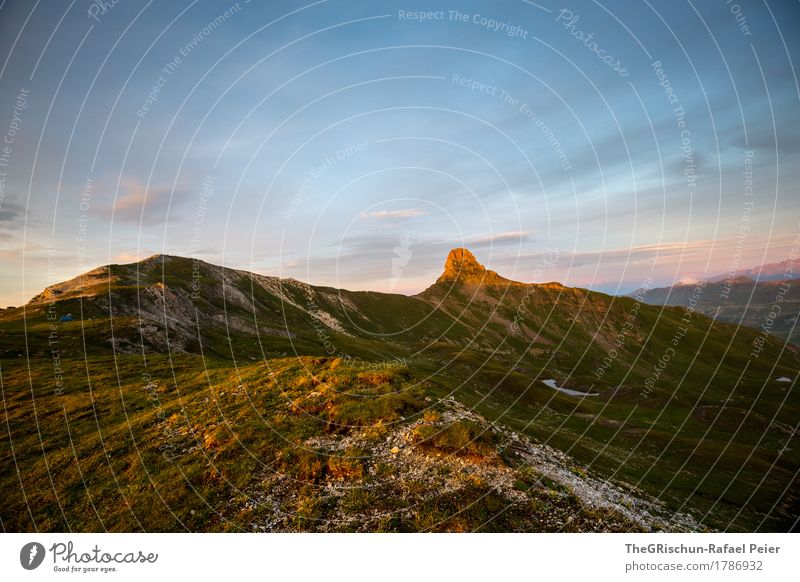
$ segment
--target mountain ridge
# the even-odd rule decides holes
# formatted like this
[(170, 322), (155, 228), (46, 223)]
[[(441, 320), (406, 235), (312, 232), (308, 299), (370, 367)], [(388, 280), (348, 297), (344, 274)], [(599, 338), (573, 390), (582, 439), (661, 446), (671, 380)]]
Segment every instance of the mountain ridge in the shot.
[(753, 280), (757, 282), (763, 282), (787, 280), (800, 278), (800, 273), (794, 273), (794, 261), (790, 260), (784, 260), (779, 262), (769, 263), (765, 263), (751, 268), (737, 269), (727, 273), (721, 274), (704, 279), (709, 282), (720, 282), (731, 279), (736, 279), (740, 277), (745, 277)]
[[(200, 430), (202, 443), (181, 445), (181, 451), (222, 451), (236, 461), (234, 443), (220, 431), (241, 430), (217, 419), (208, 403), (247, 401), (257, 394), (281, 431), (296, 430), (297, 446), (315, 446), (311, 456), (280, 448), (280, 466), (317, 485), (365, 471), (379, 471), (383, 465), (359, 465), (351, 458), (377, 434), (397, 440), (400, 452), (405, 438), (417, 438), (401, 478), (415, 480), (428, 464), (424, 455), (448, 455), (450, 439), (465, 439), (470, 452), (454, 468), (473, 470), (470, 459), (479, 453), (514, 464), (522, 461), (507, 451), (513, 441), (493, 431), (503, 444), (479, 436), (497, 424), (569, 456), (557, 475), (584, 464), (603, 477), (629, 483), (674, 509), (687, 506), (698, 527), (748, 529), (769, 516), (768, 530), (794, 522), (800, 494), (791, 484), (799, 460), (793, 427), (800, 410), (792, 380), (800, 366), (797, 350), (751, 329), (716, 321), (683, 306), (651, 306), (634, 299), (554, 284), (524, 284), (490, 274), (469, 251), (453, 249), (438, 280), (417, 296), (337, 289), (222, 267), (189, 258), (158, 254), (133, 264), (105, 266), (51, 287), (25, 306), (0, 312), (0, 373), (17, 419), (11, 431), (23, 431), (30, 414), (30, 384), (37, 390), (37, 403), (54, 423), (64, 425), (59, 393), (69, 386), (70, 414), (92, 420), (87, 395), (105, 387), (103, 414), (119, 405), (117, 383), (124, 382), (127, 402), (155, 382), (159, 401), (172, 407), (148, 443), (183, 442)], [(428, 419), (410, 432), (385, 432), (390, 423), (415, 423), (428, 398), (432, 404), (453, 399), (485, 420), (475, 419), (447, 407), (439, 412), (450, 421)], [(287, 504), (301, 492), (280, 481), (266, 494), (261, 483), (241, 484), (266, 504)], [(240, 436), (277, 455), (257, 419), (237, 407), (232, 410), (250, 432)], [(180, 400), (171, 398), (177, 387), (181, 394), (189, 387), (198, 394), (195, 413), (203, 419), (180, 429)], [(514, 499), (511, 468), (480, 471)], [(324, 416), (310, 433), (302, 420), (309, 411)], [(151, 418), (136, 400), (143, 431), (153, 431)], [(615, 519), (584, 522), (583, 527), (621, 527)], [(370, 448), (384, 465), (400, 453)], [(426, 481), (425, 490), (463, 485), (448, 478), (445, 483)], [(347, 432), (331, 441), (356, 419), (366, 434)], [(335, 494), (307, 501), (325, 506), (338, 503)], [(276, 385), (273, 367), (293, 370)], [(327, 465), (332, 446), (347, 458)], [(698, 467), (713, 467), (723, 477), (710, 479)], [(220, 478), (212, 473), (203, 477), (204, 488)], [(172, 374), (175, 361), (184, 366), (178, 380)], [(356, 400), (340, 399), (338, 386)], [(92, 432), (90, 423), (72, 428)], [(86, 368), (93, 370), (88, 391)], [(113, 430), (129, 434), (123, 423)], [(584, 510), (572, 506), (573, 518)]]
[(644, 292), (636, 292), (629, 295), (651, 305), (688, 308), (690, 304), (700, 313), (726, 323), (741, 325), (768, 333), (795, 346), (800, 345), (800, 325), (796, 324), (800, 309), (800, 280), (783, 278), (760, 280), (744, 275), (739, 275), (733, 278), (715, 278), (699, 282), (702, 288), (699, 294), (695, 292), (699, 283), (679, 283), (671, 286), (649, 289)]

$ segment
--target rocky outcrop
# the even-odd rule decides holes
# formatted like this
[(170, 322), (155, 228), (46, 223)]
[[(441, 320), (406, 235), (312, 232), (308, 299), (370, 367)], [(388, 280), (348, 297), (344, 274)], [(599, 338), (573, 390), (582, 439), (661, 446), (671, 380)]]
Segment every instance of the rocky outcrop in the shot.
[(495, 271), (489, 270), (479, 263), (471, 252), (465, 248), (457, 248), (450, 251), (445, 263), (444, 272), (437, 280), (437, 284), (444, 284), (456, 282), (479, 285), (505, 285), (520, 284), (500, 276)]
[[(546, 445), (536, 444), (525, 436), (493, 423), (452, 399), (440, 401), (435, 424), (421, 419), (396, 425), (381, 439), (377, 441), (367, 432), (313, 437), (302, 443), (308, 450), (323, 451), (329, 467), (327, 473), (314, 487), (315, 504), (331, 508), (330, 514), (314, 522), (310, 529), (314, 531), (375, 531), (393, 520), (412, 524), (421, 506), (447, 507), (448, 500), (465, 498), (478, 485), (503, 508), (501, 513), (513, 512), (519, 515), (521, 531), (622, 532), (653, 531), (697, 531), (702, 529), (689, 514), (669, 512), (661, 503), (629, 485), (627, 490), (580, 467), (566, 454)], [(255, 513), (247, 531), (297, 531), (296, 519), (298, 500), (303, 497), (303, 485), (290, 477), (268, 470), (257, 481), (256, 485), (220, 511), (242, 515)], [(421, 426), (429, 425), (437, 432), (460, 423), (470, 423), (491, 445), (479, 455), (422, 445), (417, 436)], [(397, 504), (371, 503), (362, 507), (354, 506), (347, 494), (361, 489), (368, 495), (404, 501)], [(331, 470), (351, 450), (361, 451), (356, 470)], [(452, 524), (444, 520), (431, 531), (455, 531)]]

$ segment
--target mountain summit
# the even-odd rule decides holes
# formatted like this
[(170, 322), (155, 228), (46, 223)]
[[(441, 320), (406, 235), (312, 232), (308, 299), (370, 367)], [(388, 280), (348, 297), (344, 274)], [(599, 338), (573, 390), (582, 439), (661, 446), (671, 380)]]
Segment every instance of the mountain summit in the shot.
[(449, 252), (442, 275), (437, 280), (437, 284), (457, 282), (463, 283), (483, 285), (503, 284), (512, 284), (515, 282), (500, 276), (494, 271), (487, 269), (477, 261), (474, 255), (467, 248), (455, 248)]
[[(796, 381), (800, 352), (760, 330), (713, 320), (701, 314), (702, 300), (691, 311), (555, 284), (515, 283), (482, 266), (466, 248), (451, 250), (439, 281), (417, 296), (336, 289), (214, 265), (193, 258), (159, 255), (128, 265), (111, 264), (52, 287), (23, 307), (0, 310), (0, 357), (5, 437), (0, 437), (0, 468), (8, 466), (10, 438), (19, 441), (19, 475), (0, 469), (5, 530), (61, 529), (258, 531), (295, 530), (400, 531), (533, 531), (638, 531), (642, 529), (697, 530), (695, 523), (672, 512), (682, 507), (701, 517), (703, 528), (787, 530), (796, 526), (800, 495), (796, 478), (800, 452), (793, 439), (800, 408)], [(78, 457), (93, 475), (92, 497), (69, 495), (84, 486), (80, 472), (61, 470), (64, 478), (48, 490), (38, 431), (30, 431), (35, 396), (37, 418), (51, 444), (57, 469)], [(111, 464), (97, 448), (98, 421), (115, 454)], [(275, 462), (265, 469), (242, 451), (241, 442)], [(117, 490), (114, 476), (137, 464), (143, 468)], [(718, 478), (683, 470), (689, 464), (713, 467)], [(749, 289), (733, 287), (726, 302), (747, 301)], [(31, 506), (21, 493), (20, 482), (40, 501)], [(772, 305), (782, 283), (776, 281), (765, 305)], [(786, 292), (782, 310), (798, 313)], [(709, 282), (704, 293), (724, 307)], [(756, 492), (744, 506), (737, 491)], [(134, 519), (126, 507), (145, 508)], [(556, 442), (563, 451), (539, 443)], [(86, 414), (95, 405), (102, 415)]]

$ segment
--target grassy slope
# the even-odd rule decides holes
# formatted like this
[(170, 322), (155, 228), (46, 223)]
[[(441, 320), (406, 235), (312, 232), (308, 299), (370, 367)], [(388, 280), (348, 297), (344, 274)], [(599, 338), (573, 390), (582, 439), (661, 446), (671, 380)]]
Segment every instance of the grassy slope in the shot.
[[(489, 418), (497, 420), (566, 451), (608, 475), (633, 483), (679, 507), (689, 507), (710, 527), (747, 531), (756, 528), (786, 530), (797, 518), (797, 469), (800, 463), (795, 434), (800, 405), (796, 384), (774, 382), (777, 376), (795, 377), (799, 368), (797, 355), (772, 338), (757, 359), (750, 354), (760, 333), (695, 316), (689, 321), (689, 332), (674, 345), (675, 331), (685, 323), (683, 308), (638, 307), (632, 299), (557, 287), (537, 289), (529, 301), (520, 331), (497, 333), (491, 328), (501, 314), (510, 320), (527, 290), (510, 288), (494, 292), (491, 298), (472, 286), (457, 292), (433, 288), (425, 293), (435, 298), (446, 293), (452, 311), (495, 347), (493, 355), (466, 353), (444, 346), (429, 364), (430, 373), (436, 373), (441, 362), (454, 362), (441, 377), (453, 395)], [(557, 393), (539, 382), (549, 377), (583, 392), (600, 391), (600, 397), (580, 399)], [(652, 392), (643, 397), (645, 385), (663, 356), (673, 346), (669, 361), (657, 378)], [(628, 315), (635, 312), (636, 328), (616, 343)], [(600, 377), (597, 372), (613, 347), (617, 354)]]
[[(228, 362), (201, 360), (198, 356), (150, 357), (125, 356), (63, 362), (64, 388), (56, 391), (51, 366), (40, 363), (29, 369), (22, 362), (2, 365), (4, 432), (0, 448), (0, 481), (5, 492), (0, 515), (4, 531), (250, 531), (258, 527), (281, 530), (374, 531), (628, 531), (640, 529), (613, 512), (585, 507), (569, 492), (524, 467), (512, 470), (494, 448), (492, 439), (463, 421), (437, 430), (435, 406), (424, 401), (430, 387), (416, 384), (407, 370), (362, 371), (325, 358), (279, 359), (236, 369)], [(419, 442), (411, 456), (445, 455), (463, 457), (458, 474), (437, 476), (451, 485), (448, 490), (431, 485), (431, 472), (445, 471), (445, 464), (435, 461), (428, 473), (404, 473), (385, 451), (384, 437), (393, 427), (425, 416), (426, 422), (419, 426)], [(474, 470), (511, 472), (522, 501), (511, 504)], [(345, 444), (357, 434), (361, 445), (330, 448), (325, 442)]]
[[(695, 316), (647, 398), (642, 396), (644, 384), (653, 377), (654, 367), (670, 347), (685, 314), (681, 308), (636, 307), (634, 300), (556, 286), (444, 289), (434, 286), (419, 298), (344, 292), (317, 288), (314, 302), (347, 324), (349, 335), (330, 333), (337, 354), (377, 361), (405, 357), (416, 377), (432, 376), (426, 388), (431, 396), (453, 395), (485, 416), (566, 451), (606, 475), (632, 483), (680, 508), (689, 509), (710, 528), (786, 530), (797, 517), (796, 469), (800, 464), (794, 433), (800, 407), (796, 384), (774, 383), (775, 376), (795, 376), (800, 365), (796, 356), (771, 339), (758, 359), (750, 356), (757, 333)], [(132, 447), (134, 438), (152, 444), (161, 434), (147, 405), (141, 366), (134, 356), (123, 356), (118, 380), (110, 359), (111, 323), (83, 299), (67, 298), (56, 302), (58, 313), (83, 314), (83, 320), (57, 324), (60, 352), (75, 390), (57, 398), (46, 397), (52, 452), (64, 457), (62, 470), (77, 476), (74, 456), (65, 446), (62, 402), (69, 402), (70, 426), (86, 431), (78, 458), (101, 473), (109, 463), (97, 449), (98, 427), (88, 401), (84, 354), (88, 357), (95, 393), (102, 394), (111, 416), (99, 416), (101, 433), (106, 419), (113, 447), (126, 447), (119, 457), (125, 471), (141, 480), (142, 465), (158, 476), (161, 486), (175, 480), (179, 468), (160, 464), (147, 446), (144, 465)], [(327, 350), (305, 312), (288, 306), (248, 280), (239, 280), (240, 290), (251, 299), (250, 318), (278, 314), (266, 323), (298, 331), (293, 339), (237, 333), (211, 326), (204, 329), (201, 343), (220, 384), (238, 383), (229, 359), (245, 364), (255, 385), (269, 381), (263, 365), (249, 362), (294, 354), (324, 356)], [(22, 438), (24, 454), (37, 454), (38, 436), (26, 422), (32, 417), (30, 390), (53, 391), (46, 305), (28, 307), (25, 321), (19, 309), (0, 317), (0, 353), (15, 442)], [(207, 416), (216, 407), (197, 356), (177, 355), (174, 381), (165, 357), (150, 355), (151, 366), (157, 369), (166, 402), (171, 406), (184, 394), (195, 394)], [(549, 377), (576, 389), (600, 391), (600, 396), (583, 400), (557, 393), (539, 382)], [(248, 315), (247, 307), (226, 305), (222, 295), (206, 294), (201, 305), (208, 312)], [(141, 286), (132, 285), (131, 271), (117, 270), (122, 280), (112, 287), (135, 304)], [(185, 260), (176, 262), (168, 282), (183, 291), (191, 277)], [(114, 317), (114, 331), (136, 339), (139, 321), (130, 317)], [(135, 528), (136, 524), (117, 493), (115, 528)], [(130, 431), (120, 402), (145, 400)], [(145, 481), (135, 485), (149, 506), (159, 506), (155, 490)], [(232, 468), (242, 463), (242, 475), (232, 469), (232, 480), (249, 476), (247, 455), (231, 454)], [(15, 486), (9, 451), (3, 449), (3, 482)], [(34, 503), (47, 508), (47, 520), (58, 514), (58, 505), (46, 494)], [(185, 469), (194, 487), (205, 486), (196, 466)], [(159, 280), (160, 265), (146, 265), (148, 284)], [(33, 379), (29, 382), (25, 368), (26, 341), (32, 357)], [(107, 490), (117, 487), (109, 470), (101, 480)], [(615, 342), (635, 311), (634, 329)], [(177, 522), (169, 516), (171, 526), (155, 523), (146, 529), (172, 529)], [(618, 354), (598, 377), (611, 348)], [(303, 300), (300, 288), (288, 287), (294, 301)], [(49, 483), (42, 459), (35, 474)], [(255, 430), (264, 425), (256, 416), (246, 421)], [(175, 499), (189, 498), (192, 490), (182, 489)], [(86, 497), (77, 480), (75, 500)], [(522, 312), (519, 330), (508, 325)], [(395, 332), (422, 320), (403, 335)], [(84, 424), (74, 425), (73, 409)], [(160, 520), (162, 515), (137, 518)]]
[[(715, 317), (721, 321), (761, 329), (768, 321), (768, 331), (778, 337), (800, 346), (800, 328), (796, 321), (800, 308), (800, 280), (764, 281), (757, 283), (751, 279), (739, 278), (726, 285), (726, 281), (707, 283), (697, 306), (698, 311), (710, 317)], [(687, 306), (694, 289), (694, 285), (678, 285), (671, 287), (653, 289), (644, 295), (644, 301), (656, 305)], [(773, 310), (776, 304), (780, 307), (780, 312)]]

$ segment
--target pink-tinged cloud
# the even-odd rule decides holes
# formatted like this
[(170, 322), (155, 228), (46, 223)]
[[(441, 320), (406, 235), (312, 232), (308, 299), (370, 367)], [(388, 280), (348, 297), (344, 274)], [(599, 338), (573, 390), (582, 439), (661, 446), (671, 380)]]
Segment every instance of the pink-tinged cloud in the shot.
[[(687, 283), (716, 276), (729, 270), (731, 264), (751, 266), (781, 260), (787, 256), (791, 245), (791, 237), (781, 236), (769, 238), (764, 236), (752, 236), (743, 247), (735, 236), (716, 240), (701, 240), (682, 242), (672, 241), (603, 250), (575, 251), (564, 253), (559, 264), (540, 276), (539, 281), (557, 280), (571, 286), (613, 289), (617, 284), (625, 288), (639, 285), (644, 276), (654, 277), (660, 286), (678, 283)], [(620, 278), (615, 280), (614, 273)]]
[(138, 262), (156, 253), (144, 250), (142, 250), (138, 253), (124, 252), (117, 254), (114, 258), (114, 262), (120, 264), (133, 263)]
[(526, 231), (504, 231), (506, 232), (494, 233), (489, 235), (472, 238), (465, 241), (466, 246), (479, 246), (525, 240), (530, 236), (530, 232)]
[(107, 210), (109, 214), (113, 213), (116, 221), (123, 222), (137, 222), (141, 221), (146, 224), (166, 221), (169, 208), (183, 201), (186, 197), (185, 191), (162, 186), (151, 186), (147, 188), (137, 180), (128, 178), (122, 181), (119, 194), (116, 198), (112, 207)]
[[(654, 262), (656, 267), (663, 265), (675, 264), (695, 268), (700, 264), (704, 269), (707, 262), (712, 272), (723, 270), (739, 250), (740, 241), (734, 236), (715, 240), (701, 240), (682, 242), (674, 241), (618, 248), (584, 251), (572, 250), (570, 260), (572, 266), (592, 265), (601, 262), (605, 264), (622, 263), (634, 263), (640, 261)], [(770, 240), (763, 236), (754, 236), (747, 240), (745, 251), (739, 261), (745, 265), (764, 263), (764, 249), (768, 247), (770, 256), (778, 256), (788, 248), (791, 241), (790, 237), (774, 237)], [(703, 271), (692, 273), (684, 272), (681, 276), (694, 276), (703, 274)]]
[(409, 209), (395, 210), (388, 210), (365, 212), (360, 215), (360, 218), (365, 219), (404, 219), (417, 217), (426, 215), (430, 212), (414, 208)]

